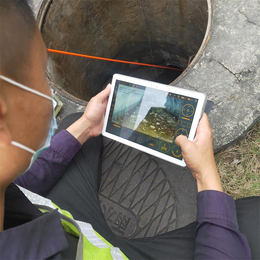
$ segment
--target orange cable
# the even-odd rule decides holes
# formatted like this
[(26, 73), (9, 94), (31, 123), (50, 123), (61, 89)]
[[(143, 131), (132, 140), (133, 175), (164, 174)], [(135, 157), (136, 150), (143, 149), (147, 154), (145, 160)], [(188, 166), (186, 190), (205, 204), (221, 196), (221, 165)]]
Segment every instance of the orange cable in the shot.
[(148, 64), (135, 62), (119, 60), (115, 59), (112, 59), (99, 57), (87, 55), (74, 53), (70, 52), (63, 51), (51, 49), (47, 49), (48, 52), (57, 53), (67, 55), (82, 57), (87, 58), (101, 60), (114, 62), (130, 64), (137, 65), (153, 67), (167, 69), (181, 71), (183, 71), (183, 69), (174, 68), (163, 66)]

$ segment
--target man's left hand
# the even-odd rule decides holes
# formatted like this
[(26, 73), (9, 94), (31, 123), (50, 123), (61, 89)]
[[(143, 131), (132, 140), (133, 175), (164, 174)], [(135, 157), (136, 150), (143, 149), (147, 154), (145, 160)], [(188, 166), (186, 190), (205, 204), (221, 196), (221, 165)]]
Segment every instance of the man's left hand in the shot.
[(104, 120), (108, 99), (111, 90), (111, 86), (109, 83), (106, 88), (91, 99), (88, 104), (82, 117), (79, 119), (69, 127), (67, 129), (68, 133), (69, 132), (82, 144), (90, 138), (93, 137), (100, 135), (102, 131)]

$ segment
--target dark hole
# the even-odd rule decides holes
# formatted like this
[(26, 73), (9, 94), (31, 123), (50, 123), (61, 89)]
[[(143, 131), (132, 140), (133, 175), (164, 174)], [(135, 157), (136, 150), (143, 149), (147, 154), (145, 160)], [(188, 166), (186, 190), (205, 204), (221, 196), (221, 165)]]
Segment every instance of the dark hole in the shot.
[[(91, 0), (87, 1), (57, 0), (50, 5), (46, 14), (42, 32), (45, 44), (49, 48), (102, 57), (166, 66), (176, 68), (186, 69), (191, 58), (195, 56), (201, 46), (206, 30), (208, 19), (207, 9), (208, 9), (207, 0), (183, 0), (125, 0), (121, 1), (115, 0), (101, 1)], [(182, 71), (177, 71), (103, 61), (87, 59), (51, 53), (49, 58), (48, 71), (53, 81), (66, 91), (80, 99), (87, 100), (100, 91), (111, 78), (114, 73), (119, 73), (167, 84), (172, 82), (181, 75)]]

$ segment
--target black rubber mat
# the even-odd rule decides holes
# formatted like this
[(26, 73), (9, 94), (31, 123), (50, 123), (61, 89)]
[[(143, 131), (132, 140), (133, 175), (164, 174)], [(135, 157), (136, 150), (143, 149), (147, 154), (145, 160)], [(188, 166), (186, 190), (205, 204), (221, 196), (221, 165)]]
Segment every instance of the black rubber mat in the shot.
[(170, 184), (164, 172), (153, 158), (147, 154), (108, 139), (104, 138), (104, 148), (102, 170), (102, 178), (100, 190), (100, 201), (102, 209), (108, 224), (114, 233), (124, 237), (130, 238), (149, 237), (176, 229), (176, 207), (174, 195), (172, 194)]

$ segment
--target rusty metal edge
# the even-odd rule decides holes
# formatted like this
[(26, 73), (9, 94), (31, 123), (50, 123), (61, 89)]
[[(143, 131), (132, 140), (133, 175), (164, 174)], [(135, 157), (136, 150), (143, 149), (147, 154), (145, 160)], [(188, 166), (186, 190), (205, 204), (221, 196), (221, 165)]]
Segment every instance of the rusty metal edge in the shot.
[(212, 1), (214, 0), (207, 0), (208, 8), (208, 21), (206, 31), (203, 40), (199, 49), (192, 61), (177, 79), (176, 79), (169, 85), (175, 85), (183, 79), (190, 71), (196, 64), (200, 59), (206, 47), (210, 40), (212, 31), (213, 17), (213, 7), (212, 9), (213, 4)]
[[(86, 106), (88, 102), (79, 98), (76, 97), (63, 89), (56, 83), (54, 81), (52, 77), (49, 72), (49, 71), (46, 70), (46, 74), (49, 82), (51, 82), (51, 87), (55, 90), (61, 95), (65, 98), (80, 105)], [(52, 5), (53, 0), (44, 0), (41, 5), (38, 13), (36, 17), (36, 21), (37, 21), (40, 32), (42, 33), (45, 18), (49, 10), (51, 3)]]

